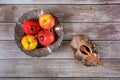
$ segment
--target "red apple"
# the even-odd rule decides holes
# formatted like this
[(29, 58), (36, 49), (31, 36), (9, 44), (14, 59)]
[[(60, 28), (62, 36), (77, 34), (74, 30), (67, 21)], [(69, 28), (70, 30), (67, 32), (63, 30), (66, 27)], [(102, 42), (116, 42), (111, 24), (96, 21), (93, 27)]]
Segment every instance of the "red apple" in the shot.
[(32, 35), (36, 34), (40, 31), (40, 27), (38, 22), (34, 20), (26, 20), (23, 25), (23, 29), (26, 34), (28, 34)]
[(48, 46), (54, 42), (54, 39), (55, 41), (54, 35), (51, 31), (47, 30), (42, 30), (38, 33), (38, 37), (39, 43), (45, 46)]
[(45, 14), (43, 14), (39, 16), (39, 23), (41, 27), (41, 28), (45, 29), (49, 29), (53, 28), (55, 24), (55, 20), (53, 16), (51, 14), (47, 13)]

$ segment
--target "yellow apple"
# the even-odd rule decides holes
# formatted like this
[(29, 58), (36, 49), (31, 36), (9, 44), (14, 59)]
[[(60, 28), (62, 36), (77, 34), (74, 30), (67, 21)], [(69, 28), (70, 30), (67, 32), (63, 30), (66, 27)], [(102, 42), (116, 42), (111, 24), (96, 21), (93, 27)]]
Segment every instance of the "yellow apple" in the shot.
[(49, 29), (53, 28), (55, 24), (55, 20), (53, 16), (51, 14), (47, 13), (40, 15), (39, 18), (39, 23), (41, 28), (45, 29)]
[(37, 38), (33, 35), (25, 35), (22, 39), (21, 41), (22, 45), (25, 50), (32, 50), (36, 48), (38, 44)]

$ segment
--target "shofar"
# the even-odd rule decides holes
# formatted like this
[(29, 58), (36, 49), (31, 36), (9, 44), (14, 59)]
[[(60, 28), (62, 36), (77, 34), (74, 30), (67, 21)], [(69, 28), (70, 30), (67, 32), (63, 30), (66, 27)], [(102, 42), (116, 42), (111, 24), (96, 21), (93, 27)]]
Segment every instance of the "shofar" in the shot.
[(89, 41), (88, 42), (88, 38), (87, 40), (84, 36), (80, 35), (77, 35), (77, 37), (76, 35), (70, 43), (70, 46), (74, 52), (74, 56), (77, 60), (78, 59), (82, 61), (84, 65), (88, 66), (92, 66), (97, 65), (97, 62), (90, 57), (85, 53), (80, 50), (80, 46), (84, 45), (86, 47), (87, 51), (88, 51), (94, 55), (95, 57), (99, 58), (99, 56), (97, 52), (96, 52), (94, 48), (94, 44)]

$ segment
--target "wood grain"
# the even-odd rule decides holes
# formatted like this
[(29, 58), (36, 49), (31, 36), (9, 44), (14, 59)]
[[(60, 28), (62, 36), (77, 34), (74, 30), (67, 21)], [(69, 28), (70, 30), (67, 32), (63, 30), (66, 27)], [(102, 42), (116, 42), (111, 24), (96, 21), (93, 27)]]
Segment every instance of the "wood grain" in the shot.
[(14, 27), (17, 25), (14, 23), (6, 23), (8, 24), (4, 23), (0, 23), (0, 40), (14, 40)]
[[(67, 79), (71, 80), (101, 80), (105, 79), (112, 80), (119, 80), (119, 78), (106, 78), (109, 77), (120, 77), (120, 22), (120, 4), (120, 0), (52, 0), (54, 1), (48, 0), (26, 0), (22, 1), (18, 0), (0, 0), (0, 76), (0, 80), (54, 80), (67, 80), (65, 78), (59, 79), (61, 78), (46, 78), (48, 77), (90, 77), (88, 78), (67, 78)], [(21, 16), (26, 12), (34, 9), (49, 9), (51, 13), (58, 17), (59, 20), (63, 26), (64, 30), (64, 40), (70, 40), (72, 39), (74, 35), (81, 34), (85, 35), (86, 37), (94, 42), (96, 46), (96, 49), (100, 55), (100, 57), (104, 63), (105, 65), (104, 67), (98, 66), (90, 67), (86, 67), (78, 60), (74, 59), (72, 48), (71, 50), (69, 46), (70, 41), (63, 41), (60, 48), (54, 53), (46, 57), (38, 58), (29, 57), (19, 50), (19, 49), (13, 40), (14, 40), (14, 31), (15, 23), (18, 19)], [(4, 77), (16, 77), (14, 78), (2, 78)], [(45, 78), (35, 78), (33, 77), (47, 77)], [(92, 78), (94, 77), (100, 77), (98, 78)], [(21, 78), (16, 78), (19, 77)], [(25, 77), (27, 78), (22, 78)]]
[(27, 0), (23, 1), (17, 0), (0, 0), (0, 4), (119, 4), (120, 2), (119, 0), (51, 0), (53, 1), (49, 0)]
[(108, 77), (104, 78), (94, 78), (96, 77), (90, 78), (92, 77), (86, 78), (82, 78), (84, 77), (78, 78), (79, 77), (75, 78), (31, 78), (33, 77), (29, 78), (17, 78), (13, 77), (15, 78), (0, 78), (2, 80), (119, 80), (120, 78), (113, 77), (115, 78), (111, 77), (107, 78)]
[(101, 5), (103, 6), (99, 5), (0, 5), (0, 22), (6, 22), (4, 23), (8, 22), (8, 23), (12, 22), (16, 22), (20, 16), (24, 15), (22, 14), (30, 10), (37, 9), (47, 9), (56, 16), (57, 16), (61, 23), (62, 22), (120, 22), (120, 14), (117, 13), (120, 13), (120, 5)]
[[(30, 57), (26, 55), (22, 52), (20, 50), (17, 46), (15, 42), (13, 41), (0, 41), (0, 59), (74, 59), (72, 48), (71, 50), (69, 44), (71, 42), (67, 41), (63, 41), (60, 48), (54, 53), (46, 57), (38, 58), (36, 58)], [(111, 59), (120, 59), (120, 53), (119, 55), (120, 50), (120, 46), (118, 45), (120, 45), (120, 41), (94, 41), (95, 45), (96, 45), (96, 49), (100, 55), (101, 58), (109, 59), (113, 58)]]
[(0, 60), (0, 77), (119, 77), (120, 75), (120, 61), (113, 61), (109, 60), (109, 61), (106, 60), (104, 61), (105, 65), (104, 67), (99, 66), (89, 67), (83, 66), (83, 65), (80, 61), (76, 60)]
[(88, 38), (88, 39), (93, 40), (120, 40), (120, 24), (118, 23), (63, 23), (62, 26), (63, 24), (64, 34), (64, 40), (72, 40), (72, 38), (76, 35), (81, 34)]
[[(78, 34), (81, 34), (87, 37), (88, 39), (93, 40), (120, 40), (120, 23), (61, 23), (62, 27), (63, 25), (64, 33), (64, 40), (72, 40), (73, 37)], [(14, 40), (14, 31), (15, 23), (0, 23), (0, 40)]]

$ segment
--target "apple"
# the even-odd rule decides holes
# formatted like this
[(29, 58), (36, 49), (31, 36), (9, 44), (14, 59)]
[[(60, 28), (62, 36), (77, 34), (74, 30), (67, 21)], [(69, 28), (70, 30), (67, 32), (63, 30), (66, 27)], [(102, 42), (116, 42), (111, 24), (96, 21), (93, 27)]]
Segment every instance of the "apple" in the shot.
[(21, 41), (22, 45), (25, 50), (32, 50), (36, 48), (38, 44), (38, 42), (37, 38), (33, 35), (25, 35), (22, 39)]
[(38, 21), (32, 20), (26, 20), (23, 25), (23, 29), (26, 34), (33, 35), (37, 34), (40, 30), (40, 27)]
[(51, 31), (47, 30), (41, 30), (38, 34), (38, 39), (39, 43), (45, 46), (48, 46), (53, 43), (55, 39), (54, 35)]
[(55, 24), (55, 20), (53, 16), (52, 15), (48, 13), (45, 13), (39, 16), (39, 23), (41, 27), (41, 28), (45, 29), (49, 29), (53, 28)]

